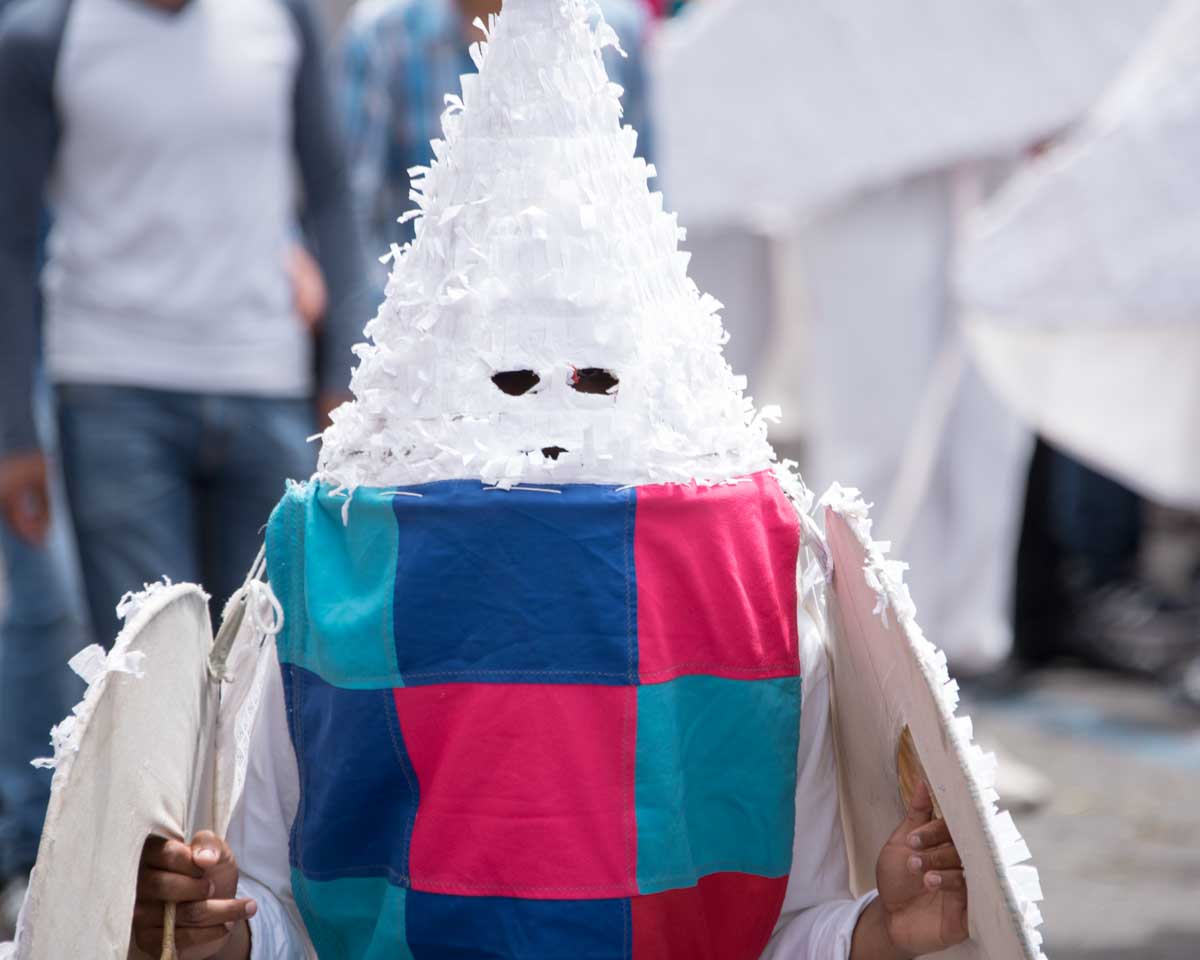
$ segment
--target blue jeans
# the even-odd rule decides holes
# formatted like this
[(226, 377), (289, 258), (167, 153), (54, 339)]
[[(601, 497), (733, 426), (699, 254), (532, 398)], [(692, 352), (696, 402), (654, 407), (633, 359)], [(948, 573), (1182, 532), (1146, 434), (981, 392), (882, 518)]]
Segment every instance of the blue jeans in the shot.
[(67, 666), (67, 660), (87, 642), (69, 573), (64, 517), (46, 546), (31, 546), (0, 522), (0, 540), (8, 591), (8, 602), (0, 628), (0, 879), (28, 870), (35, 859), (50, 789), (51, 771), (32, 768), (30, 760), (51, 755), (49, 730), (62, 720), (82, 695), (82, 685)]
[(86, 599), (97, 640), (110, 645), (119, 627), (114, 608), (123, 593), (166, 575), (174, 581), (199, 582), (212, 595), (214, 615), (243, 580), (259, 549), (262, 531), (289, 478), (307, 479), (315, 467), (315, 450), (305, 439), (314, 432), (313, 405), (305, 399), (199, 394), (119, 386), (67, 384), (57, 387), (60, 446), (67, 492), (75, 528)]
[[(84, 624), (74, 552), (61, 484), (51, 471), (51, 527), (44, 545), (29, 544), (0, 521), (0, 551), (7, 595), (0, 621), (0, 880), (28, 870), (35, 860), (50, 789), (51, 771), (32, 768), (30, 760), (50, 755), (49, 730), (63, 719), (82, 695), (83, 684), (66, 666), (70, 657), (89, 642)], [(45, 449), (54, 450), (55, 442), (48, 393), (39, 388), (35, 397), (35, 410)]]
[(1140, 496), (1117, 481), (1090, 468), (1066, 454), (1051, 448), (1049, 475), (1049, 521), (1051, 534), (1074, 575), (1081, 578), (1087, 587), (1102, 586), (1134, 575), (1140, 544), (1143, 519), (1143, 502)]

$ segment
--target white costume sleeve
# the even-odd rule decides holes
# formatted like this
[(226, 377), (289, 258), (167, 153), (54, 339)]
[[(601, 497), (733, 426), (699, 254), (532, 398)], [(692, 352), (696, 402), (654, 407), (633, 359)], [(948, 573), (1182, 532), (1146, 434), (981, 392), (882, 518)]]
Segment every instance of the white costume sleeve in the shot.
[(227, 839), (238, 859), (241, 874), (238, 895), (255, 899), (259, 910), (250, 921), (252, 943), (251, 960), (308, 960), (315, 957), (291, 892), (289, 856), (289, 830), (298, 809), (299, 777), (288, 729), (281, 673), (274, 656), (266, 674), (256, 721), (252, 730), (244, 790), (231, 819)]
[(838, 779), (831, 727), (829, 672), (824, 644), (816, 626), (802, 608), (799, 615), (801, 668), (803, 680), (796, 805), (796, 823), (793, 862), (781, 918), (762, 960), (848, 960), (852, 937), (860, 915), (875, 897), (874, 891), (855, 901), (849, 890), (849, 871), (840, 814)]

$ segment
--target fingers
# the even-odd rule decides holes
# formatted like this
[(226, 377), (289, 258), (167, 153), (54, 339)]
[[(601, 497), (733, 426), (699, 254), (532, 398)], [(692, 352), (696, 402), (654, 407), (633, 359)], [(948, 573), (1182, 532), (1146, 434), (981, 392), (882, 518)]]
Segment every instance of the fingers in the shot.
[(180, 903), (208, 899), (215, 891), (215, 882), (202, 877), (198, 878), (151, 867), (143, 867), (139, 872), (137, 887), (137, 897), (138, 901), (147, 900), (161, 903), (167, 901)]
[(257, 905), (252, 899), (233, 899), (229, 900), (210, 900), (179, 904), (177, 908), (176, 921), (178, 926), (199, 928), (212, 927), (247, 920), (257, 912)]
[(0, 458), (0, 508), (4, 519), (22, 539), (35, 544), (43, 543), (49, 524), (50, 514), (46, 459), (42, 453), (36, 451)]
[(195, 878), (203, 877), (203, 870), (194, 864), (192, 847), (181, 841), (156, 837), (150, 837), (144, 847), (142, 861), (145, 866), (164, 871), (172, 872)]
[(923, 882), (926, 889), (932, 892), (950, 892), (961, 893), (967, 890), (964, 870), (957, 870), (932, 871), (925, 874)]
[(903, 842), (903, 838), (919, 829), (930, 822), (933, 817), (933, 802), (927, 786), (922, 780), (918, 785), (907, 810), (905, 817), (893, 835), (893, 840)]
[(944, 844), (938, 847), (930, 849), (919, 854), (914, 853), (907, 861), (907, 866), (910, 873), (919, 874), (939, 870), (961, 870), (963, 866), (960, 856), (956, 848), (951, 844)]
[[(202, 900), (178, 904), (176, 911), (176, 924), (180, 927), (205, 928), (247, 920), (257, 912), (257, 905), (252, 899), (233, 899), (229, 900)], [(134, 926), (150, 929), (163, 927), (163, 902), (140, 901), (134, 906)]]
[(50, 521), (50, 511), (47, 493), (43, 487), (37, 486), (27, 491), (25, 496), (11, 501), (5, 504), (5, 518), (16, 534), (22, 539), (31, 544), (38, 545), (44, 544)]
[(919, 850), (932, 848), (951, 842), (951, 837), (948, 826), (944, 819), (937, 819), (911, 830), (907, 837), (907, 845), (914, 850)]
[(210, 831), (199, 831), (194, 838), (190, 849), (192, 862), (200, 871), (209, 871), (216, 867), (229, 863), (233, 858), (232, 850), (223, 840)]

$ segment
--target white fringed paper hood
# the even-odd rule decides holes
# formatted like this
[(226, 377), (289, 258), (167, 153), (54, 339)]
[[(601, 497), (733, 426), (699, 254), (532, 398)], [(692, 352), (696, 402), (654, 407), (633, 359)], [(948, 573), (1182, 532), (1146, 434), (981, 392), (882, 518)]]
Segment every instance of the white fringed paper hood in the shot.
[[(768, 467), (773, 461), (764, 424), (721, 354), (724, 334), (715, 300), (701, 294), (687, 276), (688, 256), (677, 248), (683, 232), (646, 183), (654, 169), (635, 156), (637, 133), (620, 123), (620, 88), (608, 81), (600, 50), (618, 41), (591, 0), (506, 0), (503, 14), (491, 22), (488, 42), (471, 49), (480, 73), (462, 77), (462, 99), (450, 95), (432, 167), (417, 170), (415, 240), (393, 254), (386, 300), (368, 326), (351, 386), (356, 399), (337, 410), (324, 436), (318, 478), (344, 489), (471, 477), (506, 486), (532, 481), (603, 482), (721, 481)], [(536, 374), (537, 384), (519, 396), (503, 392), (492, 377), (520, 371)], [(606, 383), (604, 373), (619, 381), (608, 393), (583, 393), (578, 387)]]

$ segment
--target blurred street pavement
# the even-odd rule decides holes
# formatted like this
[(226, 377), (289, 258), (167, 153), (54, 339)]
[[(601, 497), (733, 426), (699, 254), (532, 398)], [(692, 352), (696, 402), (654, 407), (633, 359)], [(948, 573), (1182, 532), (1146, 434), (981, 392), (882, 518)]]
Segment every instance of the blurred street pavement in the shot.
[(963, 711), (974, 717), (977, 742), (1038, 768), (1054, 785), (1053, 801), (1035, 814), (1014, 813), (1039, 869), (1046, 899), (1043, 905), (1047, 960), (1200, 960), (1200, 715), (1169, 701), (1162, 688), (1138, 681), (1062, 667), (1036, 674), (1025, 691), (1004, 700), (964, 699)]

